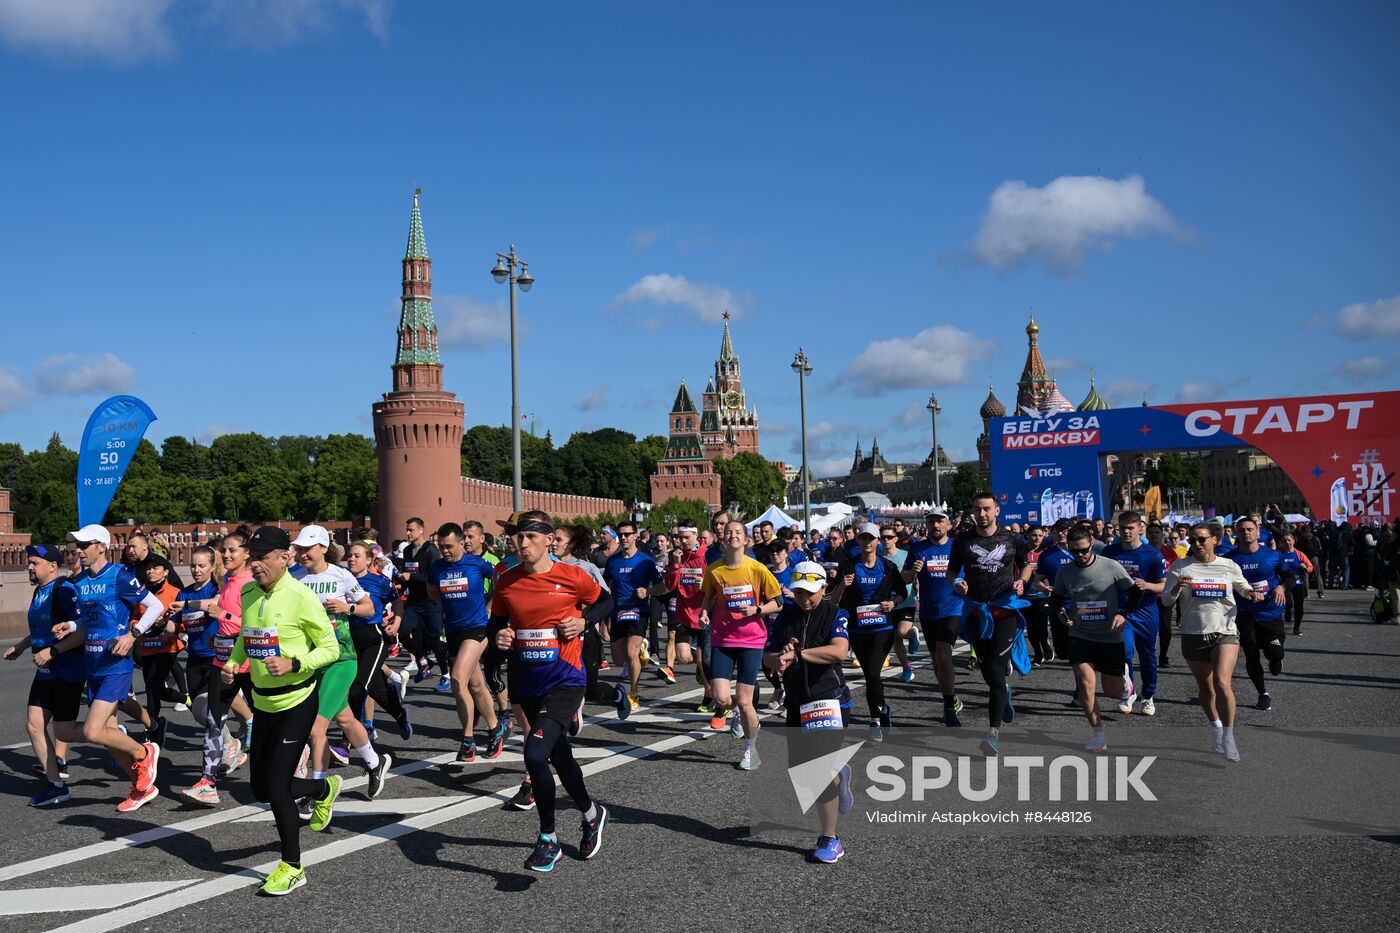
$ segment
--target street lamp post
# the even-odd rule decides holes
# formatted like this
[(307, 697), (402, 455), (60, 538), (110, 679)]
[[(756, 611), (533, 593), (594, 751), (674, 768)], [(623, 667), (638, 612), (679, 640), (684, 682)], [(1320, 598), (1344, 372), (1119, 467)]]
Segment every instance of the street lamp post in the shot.
[(931, 415), (932, 423), (932, 464), (934, 476), (934, 497), (936, 506), (941, 506), (943, 502), (941, 495), (941, 474), (938, 459), (937, 424), (937, 415), (942, 412), (935, 395), (931, 393), (929, 400), (926, 406)]
[(512, 509), (517, 512), (523, 510), (523, 498), (521, 472), (521, 416), (519, 399), (516, 285), (523, 292), (528, 292), (535, 281), (528, 271), (528, 263), (516, 255), (515, 248), (512, 243), (507, 253), (497, 253), (498, 261), (491, 271), (492, 276), (498, 284), (509, 284), (509, 300), (511, 364), (512, 466)]
[(799, 375), (801, 439), (801, 477), (804, 513), (804, 536), (810, 535), (810, 505), (809, 474), (805, 400), (805, 380), (812, 372), (812, 368), (803, 348), (800, 347), (790, 368)]

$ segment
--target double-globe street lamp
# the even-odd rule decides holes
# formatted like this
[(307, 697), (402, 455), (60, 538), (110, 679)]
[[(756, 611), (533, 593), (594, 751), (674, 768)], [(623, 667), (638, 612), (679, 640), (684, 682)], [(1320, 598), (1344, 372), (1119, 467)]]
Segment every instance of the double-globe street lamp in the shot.
[(790, 368), (799, 375), (800, 414), (801, 430), (801, 476), (804, 512), (803, 538), (810, 538), (810, 500), (808, 455), (805, 400), (805, 380), (813, 371), (804, 349), (800, 347)]
[(498, 261), (491, 271), (491, 275), (498, 284), (509, 284), (510, 343), (511, 363), (512, 467), (512, 509), (517, 512), (523, 510), (523, 499), (521, 469), (521, 415), (519, 401), (516, 286), (523, 292), (528, 292), (535, 281), (528, 271), (528, 263), (516, 255), (515, 248), (512, 243), (507, 253), (497, 252)]
[(941, 410), (935, 394), (931, 393), (927, 406), (932, 418), (932, 465), (934, 476), (934, 505), (941, 507), (943, 503), (941, 495), (941, 474), (938, 453), (937, 430), (937, 417)]

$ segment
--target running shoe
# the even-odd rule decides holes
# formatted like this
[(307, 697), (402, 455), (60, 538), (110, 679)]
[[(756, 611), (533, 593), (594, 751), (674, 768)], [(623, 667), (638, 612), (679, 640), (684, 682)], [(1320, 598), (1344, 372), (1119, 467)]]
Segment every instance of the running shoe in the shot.
[(425, 665), (418, 665), (412, 677), (413, 684), (419, 684), (431, 676), (432, 670), (432, 666), (430, 662)]
[(508, 735), (509, 727), (503, 720), (498, 720), (496, 727), (489, 731), (487, 747), (483, 754), (485, 759), (495, 759), (501, 755)]
[[(146, 754), (143, 759), (132, 764), (131, 768), (134, 790), (144, 793), (154, 786), (157, 775), (160, 747), (150, 742), (146, 742), (143, 746)], [(139, 803), (128, 809), (135, 809), (141, 805)]]
[(851, 788), (852, 773), (849, 764), (843, 764), (838, 774), (838, 814), (846, 814), (853, 808), (854, 800)]
[(594, 820), (583, 819), (581, 824), (582, 836), (579, 847), (580, 857), (585, 860), (590, 859), (601, 850), (603, 830), (607, 823), (609, 816), (608, 808), (600, 804), (595, 804), (597, 814)]
[(884, 738), (883, 729), (879, 718), (870, 720), (868, 732), (869, 734), (869, 740), (878, 743), (882, 743)]
[(641, 700), (639, 694), (628, 694), (628, 700), (630, 708), (630, 711), (636, 711), (641, 708)]
[(1223, 728), (1213, 725), (1211, 727), (1213, 733), (1212, 740), (1212, 752), (1219, 754), (1223, 754), (1224, 749), (1223, 738), (1224, 735)]
[(1260, 695), (1256, 704), (1255, 708), (1261, 711), (1271, 711), (1272, 707), (1272, 702), (1270, 694), (1266, 692)]
[(879, 717), (880, 724), (885, 728), (890, 728), (892, 725), (892, 707), (887, 703), (880, 712)]
[(408, 688), (408, 681), (400, 672), (393, 681), (392, 684), (398, 695), (401, 703), (405, 701)]
[(1150, 717), (1155, 716), (1155, 700), (1152, 696), (1143, 700), (1139, 711), (1143, 716)]
[(477, 749), (474, 737), (464, 737), (462, 741), (457, 754), (452, 764), (456, 766), (462, 766), (476, 762), (477, 753)]
[(668, 666), (662, 665), (658, 667), (657, 673), (658, 677), (670, 685), (674, 685), (677, 681), (673, 670)]
[(767, 712), (779, 712), (783, 707), (783, 695), (781, 690), (773, 692), (775, 693), (766, 705)]
[(414, 734), (414, 730), (409, 718), (409, 712), (406, 706), (402, 712), (402, 717), (398, 720), (399, 730), (399, 734), (402, 741), (409, 741)]
[(899, 677), (900, 682), (905, 683), (911, 683), (914, 679), (914, 673), (911, 665), (907, 664), (903, 666), (903, 667)]
[(1108, 743), (1104, 732), (1100, 731), (1096, 731), (1092, 735), (1090, 739), (1085, 746), (1086, 751), (1097, 753), (1102, 753), (1108, 749)]
[(912, 657), (918, 653), (920, 646), (920, 639), (917, 627), (911, 627), (908, 643), (908, 654)]
[(697, 706), (695, 712), (705, 714), (709, 714), (713, 715), (716, 711), (714, 703), (712, 699), (705, 699), (701, 704)]
[(168, 719), (163, 715), (157, 717), (152, 727), (147, 730), (146, 742), (163, 747), (166, 733), (168, 726)]
[(599, 668), (600, 671), (605, 671), (610, 669), (610, 663), (605, 659), (600, 661)]
[(728, 718), (734, 712), (731, 710), (725, 710), (716, 706), (714, 709), (710, 724), (711, 729), (717, 731), (725, 729)]
[[(314, 801), (309, 827), (312, 832), (321, 832), (329, 825), (332, 819), (334, 806), (342, 785), (342, 779), (337, 775), (331, 775), (326, 778), (328, 789), (325, 796)], [(382, 758), (387, 760), (389, 756), (386, 755)]]
[(451, 680), (449, 675), (443, 675), (440, 679), (438, 684), (433, 688), (436, 693), (443, 694), (447, 694), (451, 693)]
[(1003, 722), (1008, 725), (1014, 721), (1015, 711), (1012, 701), (1012, 689), (1009, 684), (1005, 686), (1006, 694), (1005, 709), (1003, 715)]
[(1120, 695), (1120, 702), (1118, 707), (1120, 714), (1129, 715), (1133, 712), (1133, 707), (1136, 696), (1133, 686), (1129, 684), (1128, 688)]
[(505, 804), (505, 808), (522, 811), (526, 811), (534, 809), (536, 805), (531, 782), (526, 778), (521, 784), (514, 796)]
[(749, 771), (755, 770), (760, 766), (761, 762), (759, 754), (755, 745), (746, 745), (745, 749), (737, 766), (739, 770)]
[(1232, 733), (1225, 734), (1222, 728), (1221, 752), (1228, 761), (1233, 762), (1239, 762), (1241, 757)]
[(730, 732), (733, 737), (738, 738), (743, 738), (744, 734), (744, 729), (743, 718), (736, 708), (731, 712), (730, 725)]
[(1159, 657), (1159, 668), (1167, 668), (1171, 666), (1169, 657), (1165, 656)]
[(192, 802), (208, 806), (217, 806), (220, 802), (220, 797), (214, 782), (206, 778), (202, 778), (192, 786), (180, 792), (181, 797)]
[(959, 728), (961, 725), (959, 714), (963, 706), (961, 698), (954, 696), (951, 701), (944, 700), (944, 717), (945, 725), (951, 728)]
[(985, 757), (995, 757), (999, 755), (999, 737), (995, 735), (989, 734), (980, 742), (980, 747)]
[(557, 841), (541, 833), (537, 839), (532, 854), (525, 860), (524, 867), (537, 872), (546, 873), (552, 871), (560, 857), (562, 852), (561, 848)]
[(401, 652), (401, 646), (396, 639), (391, 646), (387, 656), (389, 658), (396, 658)]
[(303, 868), (295, 867), (284, 861), (279, 861), (273, 871), (268, 875), (260, 889), (260, 893), (266, 896), (283, 896), (306, 884), (305, 872)]
[(374, 726), (373, 721), (369, 721), (368, 723), (363, 723), (368, 738), (371, 743), (375, 743), (378, 742), (378, 738), (377, 731)]
[(116, 808), (118, 812), (125, 813), (133, 812), (157, 796), (159, 791), (154, 785), (149, 786), (143, 791), (133, 785), (128, 797), (119, 803)]
[(572, 715), (566, 731), (570, 737), (576, 737), (581, 730), (583, 722), (583, 710), (585, 699), (581, 697), (578, 706)]
[(392, 757), (388, 752), (380, 753), (378, 766), (366, 769), (368, 778), (367, 789), (368, 799), (375, 799), (380, 794), (392, 766)]
[(838, 837), (819, 837), (816, 848), (809, 856), (809, 862), (832, 864), (840, 860), (845, 854), (845, 850)]
[(66, 786), (60, 785), (54, 785), (50, 783), (42, 790), (28, 800), (28, 806), (39, 808), (54, 806), (70, 801), (70, 794)]
[(178, 712), (185, 712), (189, 710), (190, 706), (189, 698), (187, 697), (182, 701), (176, 702), (173, 706), (174, 710)]
[(294, 772), (294, 776), (298, 778), (306, 778), (307, 776), (309, 761), (309, 746), (304, 746), (300, 755), (297, 767)]
[(343, 766), (348, 765), (350, 757), (349, 749), (343, 745), (331, 744), (327, 747), (333, 760), (339, 765)]
[(1269, 671), (1271, 676), (1277, 677), (1281, 674), (1282, 668), (1282, 659), (1273, 659), (1269, 661)]
[(624, 720), (629, 717), (632, 709), (631, 699), (627, 691), (626, 687), (621, 684), (617, 684), (615, 688), (615, 698), (614, 705), (618, 715), (619, 720)]
[(58, 776), (60, 780), (65, 781), (69, 779), (69, 773), (67, 760), (64, 758), (56, 758), (56, 763), (58, 771)]
[(296, 804), (299, 817), (303, 822), (309, 821), (313, 815), (314, 801), (309, 797), (297, 799)]
[(640, 646), (639, 655), (640, 662), (644, 666), (648, 664), (650, 659), (648, 647), (646, 640), (644, 639)]

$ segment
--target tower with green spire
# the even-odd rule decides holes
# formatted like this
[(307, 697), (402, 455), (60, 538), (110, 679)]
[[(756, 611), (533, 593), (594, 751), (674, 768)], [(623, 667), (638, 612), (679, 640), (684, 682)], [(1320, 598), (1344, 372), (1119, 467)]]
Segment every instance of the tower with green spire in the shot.
[(714, 364), (714, 373), (702, 398), (702, 440), (709, 458), (729, 458), (740, 452), (758, 452), (758, 422), (756, 410), (747, 407), (741, 379), (740, 361), (734, 349), (729, 323), (731, 315), (727, 309), (723, 314), (723, 330), (720, 353)]
[(376, 508), (376, 527), (399, 530), (409, 516), (421, 517), (429, 529), (448, 521), (460, 521), (462, 498), (461, 444), (464, 428), (464, 406), (453, 393), (444, 390), (442, 366), (431, 299), (431, 261), (428, 256), (419, 203), (421, 190), (415, 190), (406, 252), (402, 261), (401, 315), (396, 332), (392, 390), (373, 406), (372, 413), (379, 468), (379, 498)]
[(1084, 411), (1098, 411), (1107, 410), (1112, 407), (1097, 390), (1094, 372), (1091, 368), (1091, 377), (1089, 393), (1079, 405), (1077, 410)]

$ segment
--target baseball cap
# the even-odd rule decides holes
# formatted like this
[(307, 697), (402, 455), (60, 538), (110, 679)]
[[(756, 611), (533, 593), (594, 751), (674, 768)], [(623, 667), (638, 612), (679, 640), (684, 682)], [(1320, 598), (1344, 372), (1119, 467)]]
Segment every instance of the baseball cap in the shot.
[(78, 530), (67, 535), (67, 540), (79, 543), (85, 543), (99, 542), (110, 547), (111, 543), (111, 536), (107, 529), (99, 524), (88, 524)]
[[(292, 544), (298, 547), (308, 547), (319, 544), (323, 546), (330, 547), (330, 537), (328, 531), (322, 526), (313, 524), (302, 527)], [(259, 530), (258, 534), (274, 526), (266, 526)]]
[[(285, 530), (275, 526), (262, 526), (255, 531), (244, 544), (249, 553), (265, 553), (275, 550), (285, 550), (291, 547), (293, 543)], [(307, 526), (318, 528), (321, 526)], [(324, 533), (324, 528), (320, 529)]]
[(857, 537), (868, 535), (875, 538), (879, 538), (879, 528), (874, 522), (866, 522), (857, 527)]
[(827, 572), (821, 564), (810, 561), (804, 561), (797, 564), (793, 569), (790, 589), (800, 589), (815, 593), (825, 587), (827, 580)]
[(25, 546), (25, 553), (30, 556), (37, 556), (44, 560), (54, 563), (62, 563), (62, 552), (55, 546), (42, 544), (36, 545), (31, 545)]
[(501, 520), (497, 520), (496, 524), (504, 530), (508, 534), (514, 534), (517, 526), (520, 522), (522, 511), (514, 511), (505, 519)]
[(935, 507), (927, 510), (925, 516), (926, 519), (941, 518), (949, 518), (947, 508), (941, 507)]
[(1074, 522), (1068, 518), (1059, 518), (1052, 527), (1056, 531), (1067, 531), (1074, 527)]

